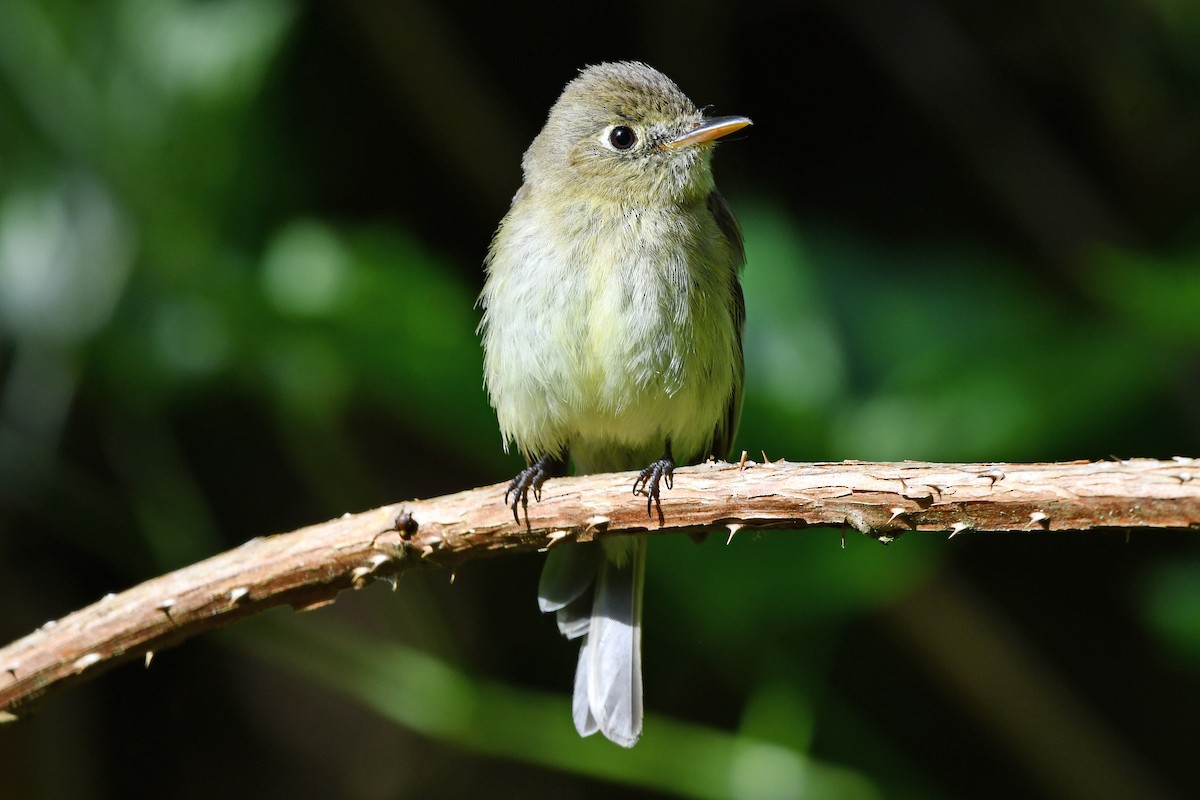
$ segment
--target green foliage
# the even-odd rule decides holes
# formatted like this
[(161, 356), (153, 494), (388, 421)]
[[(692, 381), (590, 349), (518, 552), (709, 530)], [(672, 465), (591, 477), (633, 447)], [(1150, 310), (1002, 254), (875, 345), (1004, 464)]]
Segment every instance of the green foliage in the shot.
[(271, 625), (259, 623), (236, 635), (239, 645), (286, 668), (291, 667), (361, 702), (377, 713), (428, 736), (492, 756), (510, 758), (550, 768), (695, 798), (750, 797), (877, 798), (879, 792), (860, 776), (809, 757), (799, 748), (772, 743), (750, 731), (735, 735), (661, 719), (652, 720), (662, 735), (621, 759), (613, 759), (611, 746), (598, 739), (578, 739), (570, 724), (570, 700), (567, 696), (543, 694), (469, 676), (441, 661), (396, 644), (386, 645), (315, 625)]
[(1142, 610), (1152, 630), (1177, 656), (1190, 662), (1193, 667), (1200, 664), (1200, 631), (1195, 624), (1196, 609), (1200, 607), (1200, 565), (1194, 561), (1160, 563), (1146, 573), (1141, 591)]

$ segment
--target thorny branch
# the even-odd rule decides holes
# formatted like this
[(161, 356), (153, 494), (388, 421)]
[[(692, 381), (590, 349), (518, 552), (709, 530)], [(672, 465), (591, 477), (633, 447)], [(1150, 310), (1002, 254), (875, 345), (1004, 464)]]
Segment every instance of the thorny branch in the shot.
[(712, 463), (677, 470), (674, 489), (662, 497), (663, 523), (647, 519), (645, 504), (631, 496), (632, 472), (550, 480), (519, 526), (502, 500), (503, 484), (442, 497), (386, 506), (282, 534), (251, 540), (242, 546), (97, 601), (0, 649), (0, 721), (13, 721), (31, 700), (94, 676), (119, 663), (141, 657), (148, 663), (154, 653), (198, 634), (284, 603), (303, 611), (331, 603), (339, 592), (420, 567), (451, 567), (485, 556), (542, 549), (607, 536), (728, 530), (730, 542), (739, 530), (848, 526), (887, 542), (905, 531), (976, 532), (1049, 532), (1106, 529), (1200, 530), (1200, 458), (1033, 464), (837, 463)]

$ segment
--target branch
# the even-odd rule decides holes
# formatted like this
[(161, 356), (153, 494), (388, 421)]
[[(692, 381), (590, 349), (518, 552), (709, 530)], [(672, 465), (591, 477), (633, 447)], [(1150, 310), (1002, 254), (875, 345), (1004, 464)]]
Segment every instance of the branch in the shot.
[(333, 602), (339, 592), (420, 567), (453, 567), (479, 557), (535, 550), (617, 534), (698, 532), (724, 527), (733, 535), (743, 529), (778, 529), (846, 525), (887, 541), (906, 531), (1050, 531), (1108, 529), (1200, 529), (1200, 459), (1177, 458), (1171, 461), (1140, 460), (1043, 464), (821, 463), (712, 463), (677, 470), (674, 489), (664, 493), (660, 518), (648, 520), (645, 503), (630, 496), (632, 472), (550, 480), (519, 526), (501, 500), (503, 484), (436, 498), (388, 506), (254, 541), (103, 599), (0, 649), (0, 721), (13, 721), (16, 711), (42, 695), (92, 677), (117, 664), (154, 653), (203, 632), (285, 603), (303, 611)]

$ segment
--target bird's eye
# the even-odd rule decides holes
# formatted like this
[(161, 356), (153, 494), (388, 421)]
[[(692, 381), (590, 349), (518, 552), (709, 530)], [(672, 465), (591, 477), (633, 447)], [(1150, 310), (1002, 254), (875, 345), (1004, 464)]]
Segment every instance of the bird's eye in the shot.
[(624, 151), (630, 149), (635, 144), (637, 139), (636, 135), (632, 129), (626, 126), (616, 126), (611, 131), (609, 135), (609, 140), (611, 144), (615, 149)]

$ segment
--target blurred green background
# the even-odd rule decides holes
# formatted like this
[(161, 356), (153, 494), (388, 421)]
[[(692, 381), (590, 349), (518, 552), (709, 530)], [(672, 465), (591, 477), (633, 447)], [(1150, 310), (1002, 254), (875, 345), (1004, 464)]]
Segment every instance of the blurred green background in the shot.
[[(520, 464), (505, 454), (482, 388), (474, 306), (488, 239), (520, 182), (519, 159), (563, 85), (586, 63), (636, 57), (669, 73), (696, 102), (755, 119), (753, 131), (718, 152), (717, 179), (745, 227), (748, 385), (739, 449), (792, 459), (1018, 460), (1200, 455), (1200, 4), (1178, 0), (736, 3), (653, 1), (634, 6), (535, 2), (486, 9), (469, 2), (241, 0), (0, 0), (0, 641), (11, 640), (102, 596), (256, 537), (386, 503), (506, 480)], [(0, 730), (0, 793), (6, 798), (393, 797), (1181, 797), (1200, 793), (1193, 738), (1200, 707), (1200, 548), (1191, 536), (1147, 533), (909, 536), (886, 548), (857, 534), (826, 530), (652, 543), (645, 615), (646, 736), (632, 752), (574, 735), (567, 708), (576, 652), (535, 609), (538, 557), (506, 558), (404, 578), (395, 594), (376, 586), (309, 615), (278, 610), (46, 700), (29, 720)]]

